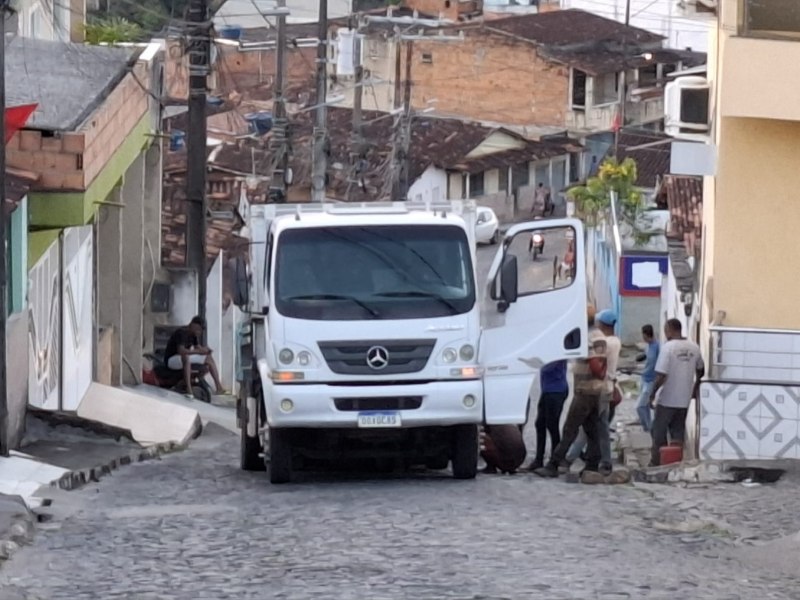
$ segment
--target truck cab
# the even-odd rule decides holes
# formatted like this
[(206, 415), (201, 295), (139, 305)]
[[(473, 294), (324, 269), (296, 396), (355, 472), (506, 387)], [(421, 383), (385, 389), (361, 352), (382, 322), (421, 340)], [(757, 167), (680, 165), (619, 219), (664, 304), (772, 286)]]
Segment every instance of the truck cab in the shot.
[(348, 456), (403, 460), (405, 464), (444, 468), (450, 463), (455, 478), (473, 478), (477, 470), (479, 424), (523, 424), (527, 417), (529, 391), (540, 364), (584, 355), (586, 336), (584, 275), (565, 286), (520, 293), (520, 269), (524, 280), (528, 261), (517, 261), (516, 239), (524, 255), (531, 230), (573, 231), (576, 240), (583, 240), (579, 221), (567, 220), (516, 225), (508, 233), (484, 282), (477, 281), (474, 203), (452, 202), (438, 205), (388, 204), (249, 207), (248, 228), (251, 239), (248, 310), (251, 317), (247, 355), (252, 385), (242, 387), (238, 413), (242, 435), (242, 467), (251, 470), (269, 469), (272, 483), (288, 482), (297, 466), (315, 459), (335, 460)]

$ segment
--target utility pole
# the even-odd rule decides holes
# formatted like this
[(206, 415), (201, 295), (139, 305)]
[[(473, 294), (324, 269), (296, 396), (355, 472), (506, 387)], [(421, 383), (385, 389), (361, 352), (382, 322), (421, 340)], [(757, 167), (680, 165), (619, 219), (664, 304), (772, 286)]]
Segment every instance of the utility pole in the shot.
[(410, 143), (412, 123), (411, 92), (412, 80), (413, 40), (408, 39), (406, 43), (405, 70), (404, 84), (403, 111), (400, 127), (400, 150), (398, 154), (398, 166), (396, 170), (397, 178), (397, 187), (396, 194), (393, 200), (400, 201), (406, 201), (409, 189), (410, 151)]
[(357, 25), (354, 29), (353, 46), (354, 78), (355, 82), (352, 120), (351, 159), (351, 166), (347, 190), (347, 200), (351, 200), (351, 191), (354, 183), (359, 183), (360, 171), (360, 166), (362, 162), (365, 143), (364, 144), (362, 109), (363, 93), (363, 65), (361, 58), (359, 34), (360, 27)]
[(284, 13), (286, 6), (286, 0), (278, 0), (278, 15), (276, 19), (277, 28), (276, 55), (276, 76), (274, 89), (273, 126), (273, 134), (270, 142), (273, 165), (270, 181), (270, 197), (273, 202), (286, 203), (287, 187), (287, 172), (289, 164), (288, 139), (288, 121), (286, 113), (285, 94), (286, 62), (286, 17)]
[(206, 313), (206, 216), (207, 212), (206, 195), (207, 130), (206, 111), (207, 78), (209, 71), (210, 45), (210, 29), (208, 0), (191, 0), (188, 11), (189, 31), (189, 84), (187, 150), (187, 223), (186, 232), (187, 266), (196, 271), (197, 279), (198, 314), (205, 319)]
[(6, 166), (6, 145), (5, 141), (6, 133), (5, 115), (6, 103), (5, 80), (5, 40), (6, 14), (9, 9), (8, 0), (0, 0), (0, 30), (3, 36), (2, 44), (0, 44), (0, 108), (3, 112), (3, 117), (0, 121), (0, 142), (2, 146), (0, 150), (0, 190), (2, 190), (2, 205), (3, 223), (0, 229), (0, 455), (8, 456), (10, 451), (8, 436), (8, 399), (7, 394), (8, 388), (7, 365), (7, 277), (7, 229), (8, 220), (5, 214)]
[(312, 201), (317, 202), (324, 202), (326, 197), (326, 185), (327, 163), (326, 149), (327, 143), (327, 109), (326, 105), (327, 95), (327, 74), (328, 54), (327, 50), (328, 30), (328, 5), (327, 0), (319, 0), (318, 38), (317, 55), (317, 78), (316, 117), (313, 135), (312, 193)]
[[(625, 31), (623, 41), (623, 69), (620, 75), (618, 98), (619, 96), (618, 122), (615, 130), (614, 145), (614, 157), (618, 159), (619, 153), (619, 149), (620, 133), (625, 123), (625, 106), (627, 99), (627, 36), (628, 32)], [(631, 0), (626, 0), (625, 23), (626, 28), (630, 26), (631, 10)]]

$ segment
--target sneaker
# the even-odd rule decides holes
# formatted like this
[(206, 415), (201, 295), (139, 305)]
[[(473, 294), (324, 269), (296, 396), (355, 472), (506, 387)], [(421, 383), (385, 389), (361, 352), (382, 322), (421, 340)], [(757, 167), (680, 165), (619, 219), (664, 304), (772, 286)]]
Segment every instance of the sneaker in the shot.
[(610, 465), (601, 464), (598, 470), (603, 476), (607, 476), (613, 473), (613, 467)]
[(559, 474), (558, 469), (550, 465), (545, 466), (535, 470), (534, 473), (541, 477), (546, 478), (557, 478)]
[(598, 471), (586, 470), (582, 470), (580, 477), (582, 483), (592, 485), (605, 483), (605, 476)]
[(564, 460), (559, 464), (558, 469), (558, 473), (561, 474), (565, 474), (569, 472), (571, 468), (572, 463), (570, 461)]
[(544, 465), (543, 461), (535, 460), (534, 460), (527, 469), (528, 470), (533, 472), (544, 467)]

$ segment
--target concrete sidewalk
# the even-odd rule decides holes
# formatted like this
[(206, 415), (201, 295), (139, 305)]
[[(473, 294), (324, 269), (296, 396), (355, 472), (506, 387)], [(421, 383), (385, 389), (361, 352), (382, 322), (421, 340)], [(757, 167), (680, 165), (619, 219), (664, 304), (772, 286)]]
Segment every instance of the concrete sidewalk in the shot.
[(204, 427), (215, 424), (229, 431), (237, 432), (235, 410), (228, 407), (210, 405), (186, 399), (176, 394), (141, 386), (136, 388), (115, 388), (107, 395), (101, 387), (88, 395), (76, 415), (31, 409), (27, 418), (26, 433), (20, 448), (8, 457), (0, 457), (0, 561), (4, 560), (20, 545), (30, 540), (38, 518), (46, 518), (52, 503), (57, 502), (62, 490), (71, 490), (96, 481), (122, 466), (155, 458), (167, 453), (181, 450), (202, 433)]

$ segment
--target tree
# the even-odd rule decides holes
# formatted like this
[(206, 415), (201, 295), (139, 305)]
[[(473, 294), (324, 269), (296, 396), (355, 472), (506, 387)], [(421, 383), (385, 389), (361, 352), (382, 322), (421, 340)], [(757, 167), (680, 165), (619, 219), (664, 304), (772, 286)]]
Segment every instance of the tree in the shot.
[(126, 19), (119, 17), (114, 17), (107, 19), (91, 19), (84, 27), (84, 33), (86, 42), (90, 44), (98, 44), (105, 43), (110, 44), (128, 42), (137, 42), (142, 40), (144, 32), (141, 26)]
[(575, 187), (568, 192), (568, 196), (575, 202), (577, 215), (590, 225), (595, 225), (608, 213), (611, 203), (611, 193), (616, 192), (618, 200), (617, 209), (617, 219), (627, 222), (635, 231), (638, 217), (644, 205), (644, 196), (635, 184), (638, 177), (636, 162), (632, 158), (627, 158), (620, 163), (615, 159), (607, 159), (600, 165), (597, 176), (589, 178), (584, 186)]

